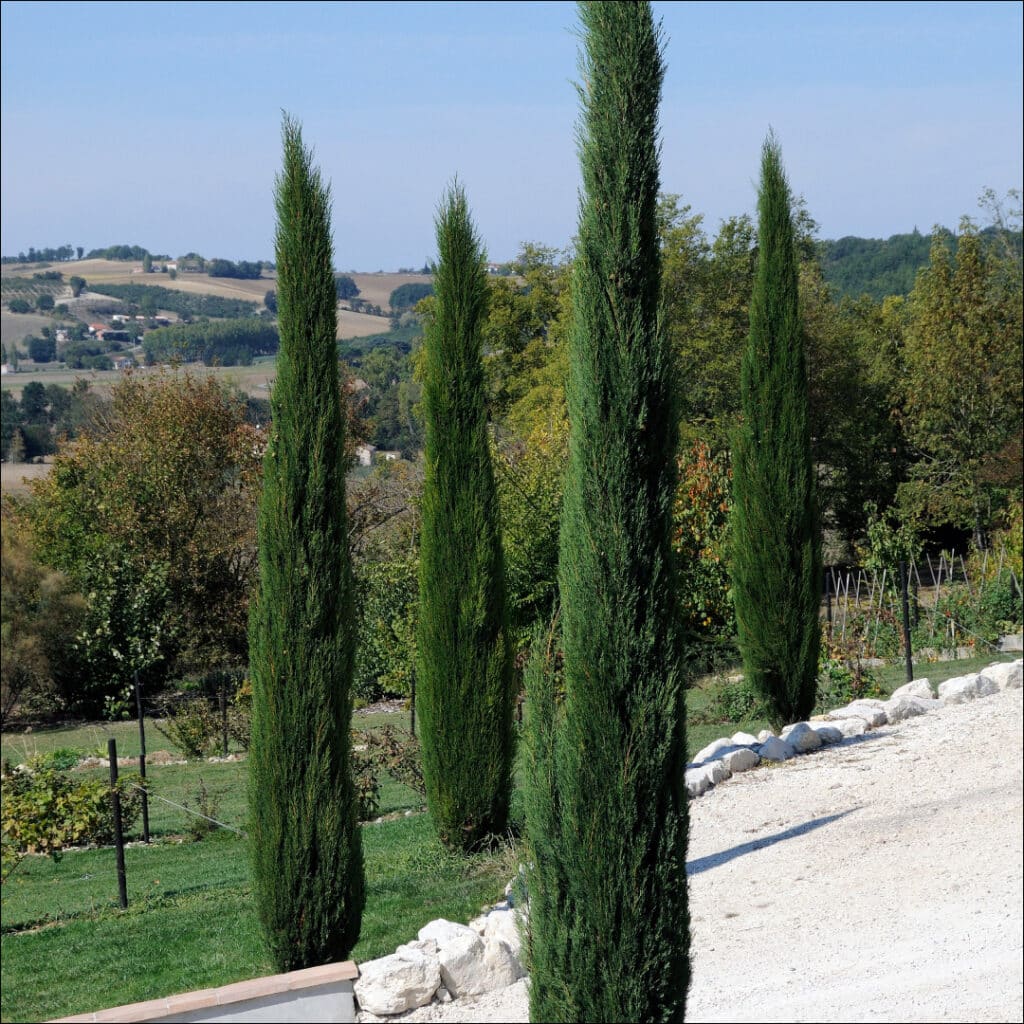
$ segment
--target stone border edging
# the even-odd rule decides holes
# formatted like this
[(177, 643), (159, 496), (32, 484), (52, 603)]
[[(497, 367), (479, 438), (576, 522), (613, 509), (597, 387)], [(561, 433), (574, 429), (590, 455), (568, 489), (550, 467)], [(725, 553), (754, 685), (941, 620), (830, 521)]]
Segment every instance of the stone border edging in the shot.
[(270, 976), (261, 977), (214, 988), (210, 988), (58, 1019), (48, 1024), (77, 1024), (81, 1022), (128, 1022), (135, 1024), (220, 1007), (224, 1008), (244, 1002), (353, 981), (359, 977), (359, 970), (354, 962), (346, 961)]
[(995, 662), (978, 672), (948, 679), (939, 685), (937, 695), (927, 678), (915, 680), (895, 690), (889, 700), (859, 699), (807, 722), (799, 722), (785, 727), (778, 736), (769, 730), (762, 730), (757, 737), (743, 732), (713, 741), (696, 754), (693, 762), (687, 766), (685, 777), (688, 795), (694, 799), (737, 773), (748, 771), (764, 761), (781, 762), (828, 745), (836, 744), (878, 728), (929, 712), (944, 705), (961, 703), (1008, 689), (1022, 688), (1022, 659), (1008, 662)]

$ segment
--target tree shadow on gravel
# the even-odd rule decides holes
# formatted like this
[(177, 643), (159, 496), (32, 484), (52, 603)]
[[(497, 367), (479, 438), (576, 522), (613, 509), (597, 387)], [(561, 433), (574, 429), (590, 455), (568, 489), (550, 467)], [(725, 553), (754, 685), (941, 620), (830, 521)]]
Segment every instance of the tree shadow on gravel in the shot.
[(860, 809), (855, 807), (840, 813), (816, 818), (780, 832), (741, 844), (726, 850), (690, 861), (687, 865), (687, 875), (692, 876), (722, 865), (734, 859), (784, 841), (802, 836), (842, 818)]

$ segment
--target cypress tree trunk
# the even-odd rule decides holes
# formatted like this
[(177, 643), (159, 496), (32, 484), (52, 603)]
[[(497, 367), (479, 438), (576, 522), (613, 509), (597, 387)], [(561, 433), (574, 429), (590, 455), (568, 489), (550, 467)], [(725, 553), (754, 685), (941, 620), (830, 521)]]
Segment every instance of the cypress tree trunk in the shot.
[(250, 617), (250, 670), (253, 686), (253, 715), (250, 753), (250, 803), (253, 876), (260, 918), (279, 970), (291, 970), (343, 959), (358, 940), (364, 897), (363, 859), (350, 761), (351, 682), (354, 646), (352, 592), (346, 531), (344, 429), (338, 373), (329, 191), (302, 142), (300, 126), (286, 117), (283, 127), (284, 162), (276, 184), (279, 350), (276, 382), (272, 394), (272, 423), (258, 523), (260, 575)]
[(489, 293), (481, 250), (462, 190), (456, 186), (448, 193), (437, 218), (439, 261), (435, 276), (435, 314), (426, 331), (423, 396), (426, 432), (420, 568), (419, 696), (424, 776), (430, 810), (441, 840), (450, 847), (469, 850), (506, 829), (513, 749), (511, 662), (506, 632), (505, 583), (498, 506), (488, 443), (481, 333)]
[(798, 304), (798, 273), (789, 188), (783, 171), (779, 143), (770, 135), (763, 148), (759, 202), (758, 264), (750, 308), (750, 337), (742, 364), (741, 389), (743, 420), (734, 444), (734, 494), (732, 566), (735, 610), (746, 678), (766, 699), (774, 725), (779, 726), (809, 717), (815, 702), (820, 633), (821, 547), (814, 472), (811, 456), (807, 378)]
[(663, 68), (660, 36), (647, 3), (580, 3), (583, 28), (581, 158), (584, 185), (574, 275), (569, 382), (570, 448), (560, 540), (560, 586), (566, 695), (563, 719), (556, 728), (549, 653), (530, 666), (529, 679), (530, 779), (526, 807), (535, 868), (530, 877), (531, 1020), (540, 1021), (683, 1021), (689, 977), (689, 929), (686, 869), (687, 820), (685, 720), (678, 605), (670, 540), (678, 429), (673, 362), (659, 310), (661, 267), (656, 218), (659, 181), (657, 123)]

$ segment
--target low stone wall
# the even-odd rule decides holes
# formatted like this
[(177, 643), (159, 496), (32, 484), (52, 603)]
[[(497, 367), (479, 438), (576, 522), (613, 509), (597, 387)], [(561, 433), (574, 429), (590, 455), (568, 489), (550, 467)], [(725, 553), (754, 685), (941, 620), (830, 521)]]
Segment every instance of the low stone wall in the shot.
[(360, 973), (353, 962), (326, 965), (148, 1001), (141, 1002), (65, 1018), (51, 1024), (70, 1022), (143, 1022), (156, 1021), (179, 1022), (250, 1022), (262, 1024), (330, 1024), (355, 1021), (353, 983)]

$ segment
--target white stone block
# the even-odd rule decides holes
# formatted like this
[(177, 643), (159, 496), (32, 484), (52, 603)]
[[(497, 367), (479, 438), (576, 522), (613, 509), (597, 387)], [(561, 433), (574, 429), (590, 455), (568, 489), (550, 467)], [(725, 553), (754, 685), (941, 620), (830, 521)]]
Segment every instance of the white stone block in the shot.
[(418, 950), (407, 949), (391, 955), (359, 965), (360, 977), (354, 982), (354, 990), (361, 1009), (374, 1014), (390, 1015), (400, 1013), (425, 1005), (431, 1001), (441, 982), (441, 974), (438, 960)]
[(419, 929), (418, 939), (422, 941), (433, 939), (438, 948), (442, 948), (449, 943), (457, 938), (467, 935), (475, 937), (477, 933), (471, 928), (465, 925), (452, 922), (442, 919), (436, 919)]
[(721, 760), (724, 766), (733, 774), (748, 771), (760, 764), (760, 757), (754, 750), (746, 746), (741, 746), (725, 753)]
[(895, 690), (891, 696), (891, 699), (895, 699), (907, 697), (916, 697), (924, 699), (935, 699), (935, 694), (928, 678), (922, 678), (907, 683)]

